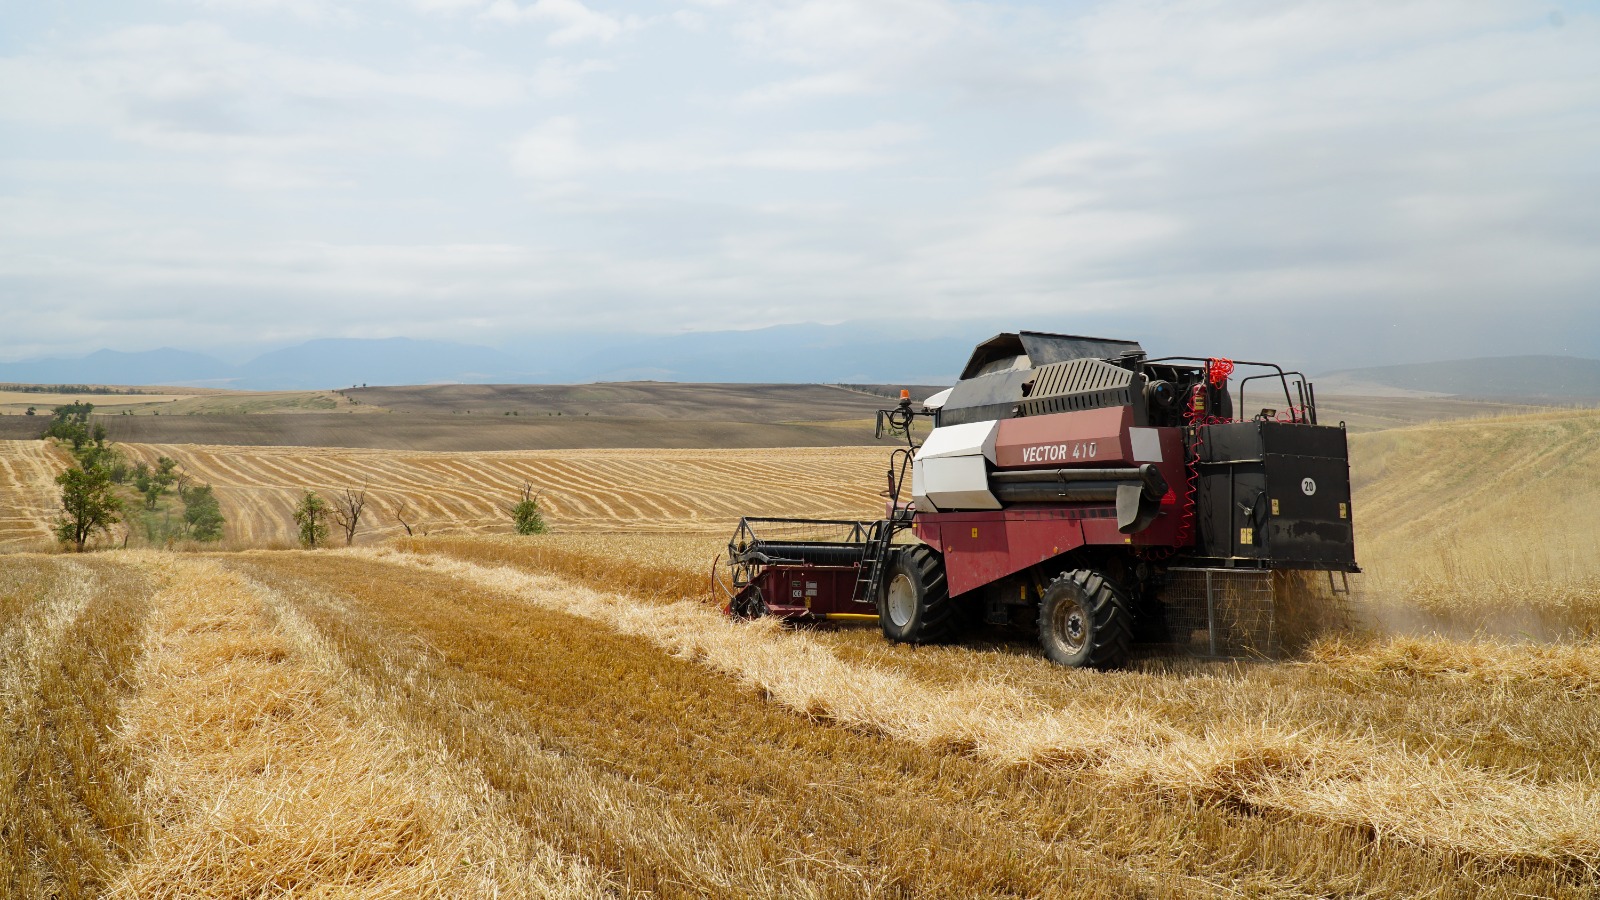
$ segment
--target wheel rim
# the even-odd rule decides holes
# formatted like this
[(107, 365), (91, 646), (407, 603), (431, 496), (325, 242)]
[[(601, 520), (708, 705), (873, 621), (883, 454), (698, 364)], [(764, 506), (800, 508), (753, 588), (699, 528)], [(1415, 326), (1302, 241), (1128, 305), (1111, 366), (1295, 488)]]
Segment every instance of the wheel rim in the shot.
[(910, 579), (904, 573), (898, 574), (891, 580), (887, 594), (887, 612), (891, 623), (898, 627), (904, 627), (911, 621), (915, 613), (916, 605), (915, 591)]
[(1089, 622), (1086, 608), (1076, 598), (1064, 598), (1054, 606), (1052, 614), (1052, 629), (1056, 638), (1069, 653), (1075, 654), (1082, 650), (1086, 644), (1089, 634)]

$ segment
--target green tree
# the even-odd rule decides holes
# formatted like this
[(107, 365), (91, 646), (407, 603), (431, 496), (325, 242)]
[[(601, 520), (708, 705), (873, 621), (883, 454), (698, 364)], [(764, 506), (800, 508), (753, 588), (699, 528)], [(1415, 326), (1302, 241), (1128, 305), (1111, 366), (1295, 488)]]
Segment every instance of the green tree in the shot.
[(109, 532), (110, 526), (120, 521), (121, 501), (114, 495), (110, 478), (105, 470), (97, 468), (83, 469), (74, 467), (66, 470), (55, 479), (62, 489), (60, 500), (63, 512), (55, 527), (56, 536), (62, 543), (73, 545), (78, 552), (83, 552), (87, 542), (96, 532)]
[(326, 541), (328, 530), (326, 522), (329, 510), (325, 502), (314, 492), (307, 491), (294, 510), (294, 517), (301, 543), (308, 548), (315, 548)]
[(158, 456), (156, 468), (151, 476), (152, 480), (160, 485), (163, 490), (171, 486), (177, 477), (175, 470), (178, 464), (176, 460), (165, 456)]
[(531, 483), (525, 483), (522, 489), (519, 501), (508, 510), (512, 518), (515, 531), (520, 535), (544, 534), (549, 529), (543, 519), (538, 502), (538, 495), (534, 495)]
[(105, 470), (113, 482), (120, 484), (128, 480), (129, 470), (126, 458), (117, 447), (109, 442), (87, 444), (75, 455), (83, 469), (97, 468)]
[(183, 492), (183, 498), (185, 503), (184, 524), (189, 535), (196, 540), (205, 541), (214, 541), (222, 538), (225, 521), (220, 508), (220, 504), (209, 484), (203, 484)]
[(160, 499), (179, 478), (176, 468), (178, 464), (176, 460), (163, 456), (158, 456), (156, 467), (152, 470), (142, 461), (134, 467), (132, 472), (135, 488), (143, 495), (145, 508), (151, 510), (155, 509)]
[(53, 437), (70, 444), (75, 454), (94, 439), (88, 420), (94, 408), (93, 404), (76, 401), (70, 404), (54, 408), (52, 420), (42, 436), (47, 438)]

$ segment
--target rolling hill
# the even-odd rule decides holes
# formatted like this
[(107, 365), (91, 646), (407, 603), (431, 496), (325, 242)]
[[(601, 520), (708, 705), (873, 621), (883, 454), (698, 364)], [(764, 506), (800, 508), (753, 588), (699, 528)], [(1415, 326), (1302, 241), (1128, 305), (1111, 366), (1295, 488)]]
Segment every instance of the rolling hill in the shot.
[(1510, 356), (1409, 364), (1333, 371), (1318, 377), (1316, 386), (1320, 395), (1443, 395), (1491, 399), (1510, 399), (1591, 404), (1600, 403), (1600, 360), (1557, 356)]

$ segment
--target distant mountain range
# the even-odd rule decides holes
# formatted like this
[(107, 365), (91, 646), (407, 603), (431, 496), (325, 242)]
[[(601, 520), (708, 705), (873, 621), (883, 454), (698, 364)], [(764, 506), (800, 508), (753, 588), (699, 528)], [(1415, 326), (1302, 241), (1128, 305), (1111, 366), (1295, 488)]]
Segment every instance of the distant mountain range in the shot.
[[(952, 383), (976, 342), (1002, 329), (955, 337), (910, 333), (894, 325), (794, 325), (739, 332), (710, 332), (650, 337), (563, 336), (526, 342), (510, 350), (409, 338), (316, 340), (262, 354), (240, 365), (172, 347), (142, 352), (98, 351), (77, 359), (43, 358), (0, 364), (0, 383), (166, 385), (263, 390), (327, 389), (353, 386), (447, 383), (571, 384), (604, 381), (641, 381), (756, 383), (861, 383), (923, 385)], [(1319, 394), (1428, 394), (1569, 401), (1600, 400), (1600, 360), (1557, 356), (1514, 356), (1336, 370), (1316, 377)], [(1162, 343), (1178, 343), (1170, 338), (1145, 343), (1156, 354)]]
[(193, 352), (170, 348), (130, 353), (103, 349), (77, 359), (45, 358), (0, 364), (0, 383), (165, 385), (263, 390), (327, 389), (352, 386), (445, 383), (574, 383), (635, 380), (702, 382), (849, 383), (949, 384), (972, 350), (972, 339), (915, 339), (827, 326), (785, 326), (746, 332), (718, 332), (644, 338), (568, 337), (527, 345), (514, 354), (486, 347), (406, 338), (316, 340), (263, 354), (239, 366)]
[(1539, 399), (1560, 402), (1600, 400), (1600, 360), (1559, 356), (1507, 356), (1351, 369), (1327, 373), (1315, 379), (1319, 395), (1437, 394), (1487, 399)]

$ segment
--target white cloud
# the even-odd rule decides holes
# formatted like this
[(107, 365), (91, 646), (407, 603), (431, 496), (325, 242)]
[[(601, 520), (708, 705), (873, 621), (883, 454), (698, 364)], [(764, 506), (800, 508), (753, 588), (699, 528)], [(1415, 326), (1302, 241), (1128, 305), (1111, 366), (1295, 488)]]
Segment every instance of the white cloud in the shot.
[[(239, 328), (235, 342), (303, 327), (353, 331), (374, 320), (427, 333), (491, 323), (461, 339), (497, 340), (521, 327), (683, 328), (890, 315), (912, 303), (928, 321), (994, 314), (1025, 322), (1087, 308), (1137, 310), (1176, 321), (1196, 307), (1254, 322), (1306, 307), (1354, 317), (1426, 308), (1453, 322), (1487, 321), (1499, 309), (1533, 309), (1557, 324), (1586, 314), (1600, 285), (1600, 216), (1592, 161), (1600, 156), (1600, 29), (1595, 16), (1574, 11), (1556, 28), (1541, 9), (1484, 0), (1234, 3), (1217, 0), (1107, 0), (1082, 6), (910, 0), (760, 0), (669, 4), (642, 18), (604, 0), (438, 0), (351, 5), (373, 29), (327, 31), (308, 0), (217, 0), (184, 8), (186, 24), (165, 24), (138, 6), (117, 6), (95, 20), (47, 11), (0, 64), (0, 307), (70, 309), (80, 318), (148, 329), (164, 344)], [(6, 320), (14, 346), (59, 340), (19, 319)], [(240, 14), (284, 11), (265, 28)]]
[(559, 57), (552, 57), (541, 62), (530, 78), (531, 87), (538, 94), (549, 97), (563, 96), (575, 92), (587, 76), (616, 70), (614, 64), (603, 59), (587, 59), (575, 62)]
[(738, 147), (736, 139), (682, 138), (659, 140), (637, 140), (599, 146), (586, 145), (580, 138), (578, 121), (571, 117), (556, 117), (525, 133), (512, 144), (510, 155), (512, 168), (518, 175), (543, 181), (567, 181), (592, 173), (611, 171), (635, 173), (678, 173), (725, 169), (762, 170), (785, 172), (834, 172), (886, 166), (904, 157), (901, 148), (921, 137), (920, 129), (893, 123), (882, 123), (855, 130), (803, 132), (786, 135), (782, 140)]
[(540, 180), (564, 181), (594, 168), (595, 159), (583, 149), (578, 140), (578, 123), (571, 117), (556, 117), (525, 133), (515, 141), (511, 149), (511, 164), (514, 171), (521, 176)]
[(578, 0), (539, 0), (522, 7), (513, 0), (495, 0), (479, 15), (485, 20), (509, 24), (532, 23), (547, 26), (552, 29), (546, 40), (552, 45), (563, 45), (592, 40), (602, 42), (610, 41), (625, 31), (639, 27), (643, 22), (636, 16), (621, 17), (596, 11)]
[(310, 23), (322, 24), (327, 23), (352, 24), (359, 20), (357, 16), (346, 4), (321, 0), (187, 0), (200, 9), (225, 13), (266, 14), (283, 14)]

